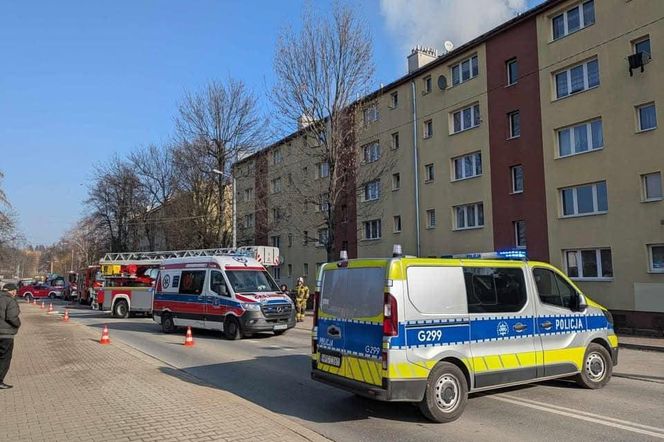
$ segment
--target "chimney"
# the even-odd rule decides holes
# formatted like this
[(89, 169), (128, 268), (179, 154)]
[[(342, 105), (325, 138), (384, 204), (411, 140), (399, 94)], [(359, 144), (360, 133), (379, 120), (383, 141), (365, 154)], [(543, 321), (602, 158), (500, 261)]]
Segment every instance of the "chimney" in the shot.
[(437, 58), (438, 54), (436, 49), (432, 48), (418, 46), (411, 50), (411, 54), (407, 57), (408, 63), (408, 72), (409, 74), (419, 69)]
[(298, 130), (301, 130), (307, 127), (313, 123), (313, 119), (310, 115), (304, 114), (297, 119), (298, 126)]

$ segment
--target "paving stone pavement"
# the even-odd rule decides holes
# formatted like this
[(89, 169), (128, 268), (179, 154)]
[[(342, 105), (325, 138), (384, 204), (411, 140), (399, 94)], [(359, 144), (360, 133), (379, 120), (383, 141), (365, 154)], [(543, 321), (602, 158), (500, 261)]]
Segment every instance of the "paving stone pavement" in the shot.
[(230, 393), (211, 386), (198, 379), (118, 342), (103, 346), (98, 343), (96, 332), (80, 324), (64, 322), (55, 315), (47, 315), (36, 306), (21, 304), (23, 324), (16, 339), (13, 360), (6, 382), (15, 385), (13, 389), (0, 391), (0, 441), (185, 441), (258, 440), (283, 441), (328, 440), (313, 431)]

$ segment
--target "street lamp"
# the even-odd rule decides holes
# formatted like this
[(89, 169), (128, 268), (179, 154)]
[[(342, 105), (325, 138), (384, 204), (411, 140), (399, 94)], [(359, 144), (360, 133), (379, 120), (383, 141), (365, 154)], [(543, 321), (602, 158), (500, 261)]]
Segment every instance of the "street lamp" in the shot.
[(232, 179), (232, 247), (235, 248), (237, 247), (237, 222), (236, 199), (236, 180), (234, 175), (230, 175), (222, 171), (215, 168), (211, 171), (214, 173)]

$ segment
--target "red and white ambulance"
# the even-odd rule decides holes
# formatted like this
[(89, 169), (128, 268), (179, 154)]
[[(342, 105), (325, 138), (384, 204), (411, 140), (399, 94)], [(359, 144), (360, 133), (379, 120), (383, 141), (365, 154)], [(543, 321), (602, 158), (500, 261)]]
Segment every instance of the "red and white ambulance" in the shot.
[(173, 332), (178, 327), (183, 326), (222, 331), (227, 339), (237, 339), (258, 332), (271, 332), (278, 335), (295, 326), (295, 311), (293, 303), (287, 294), (282, 292), (268, 271), (265, 265), (278, 265), (278, 249), (270, 247), (247, 247), (207, 256), (195, 256), (167, 259), (162, 262), (156, 284), (153, 300), (153, 317), (165, 333)]

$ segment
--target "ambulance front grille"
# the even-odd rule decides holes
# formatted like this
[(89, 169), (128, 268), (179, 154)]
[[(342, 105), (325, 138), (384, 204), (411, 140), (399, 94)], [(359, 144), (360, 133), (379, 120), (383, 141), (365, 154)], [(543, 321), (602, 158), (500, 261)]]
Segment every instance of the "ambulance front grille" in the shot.
[(262, 307), (262, 311), (265, 317), (269, 319), (270, 318), (281, 318), (290, 316), (292, 309), (291, 304), (283, 303), (285, 304), (281, 304), (263, 305)]

